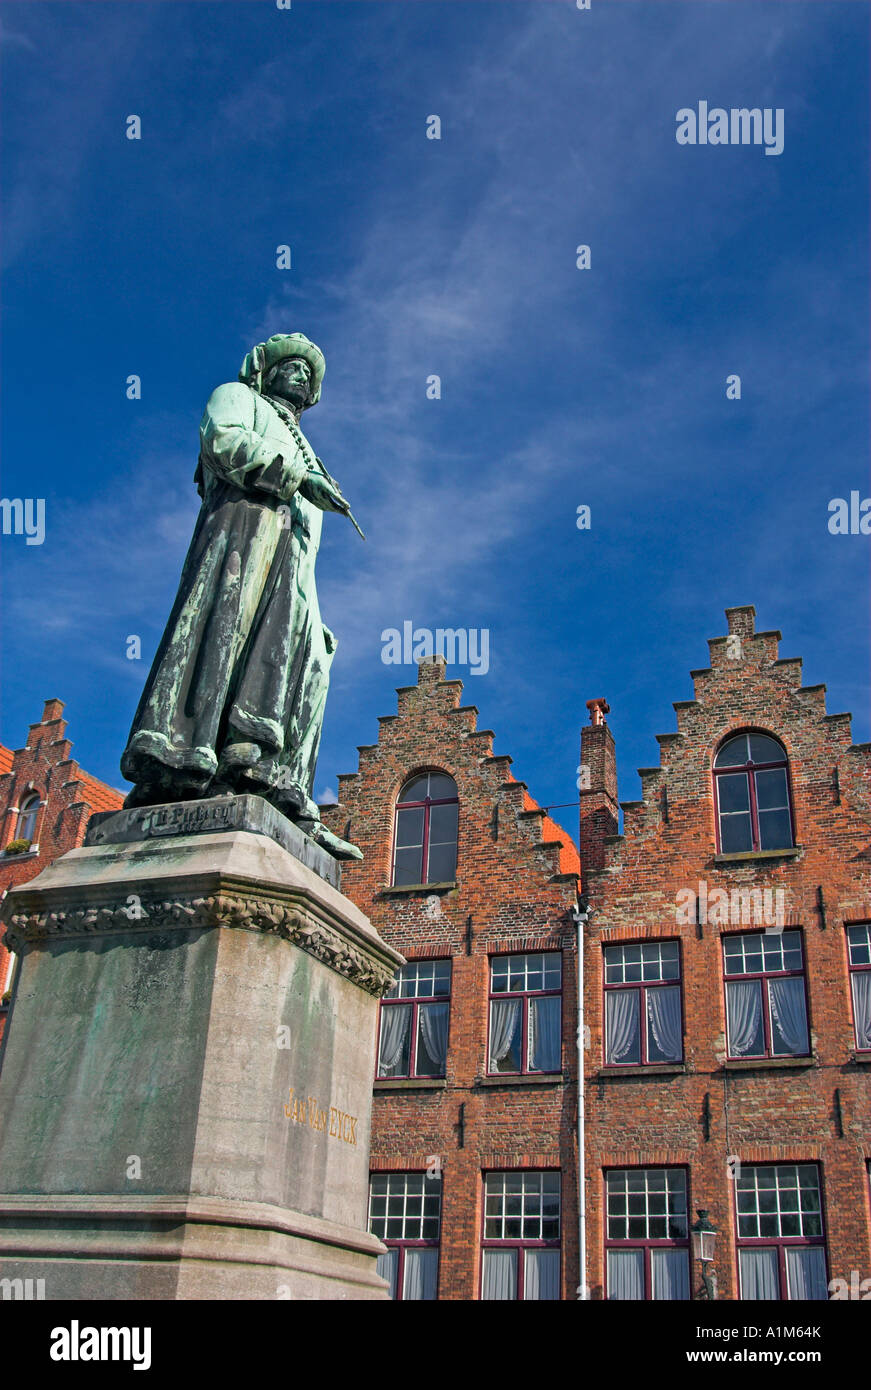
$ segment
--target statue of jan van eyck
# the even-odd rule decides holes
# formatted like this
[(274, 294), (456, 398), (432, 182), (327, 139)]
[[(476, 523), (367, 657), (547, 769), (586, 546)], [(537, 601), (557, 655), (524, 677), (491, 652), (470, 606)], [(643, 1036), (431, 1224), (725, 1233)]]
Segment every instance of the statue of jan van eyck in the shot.
[(325, 366), (323, 353), (301, 333), (273, 336), (246, 355), (237, 382), (218, 385), (208, 401), (200, 428), (200, 455), (195, 477), (202, 504), (184, 566), (177, 596), (135, 716), (121, 764), (122, 774), (135, 784), (124, 805), (138, 806), (231, 793), (261, 794), (336, 858), (361, 858), (360, 850), (332, 834), (321, 822), (312, 790), (335, 638), (322, 623), (315, 584), (315, 567), (324, 510), (351, 515), (350, 506), (298, 427), (301, 413), (319, 401)]

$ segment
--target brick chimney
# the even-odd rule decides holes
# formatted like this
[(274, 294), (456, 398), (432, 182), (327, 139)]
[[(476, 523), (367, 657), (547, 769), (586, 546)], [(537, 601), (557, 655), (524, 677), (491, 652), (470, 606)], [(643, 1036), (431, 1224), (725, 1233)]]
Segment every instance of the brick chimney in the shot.
[(615, 742), (604, 716), (611, 711), (604, 698), (587, 701), (587, 707), (590, 712), (590, 723), (582, 728), (579, 781), (580, 817), (579, 842), (582, 871), (603, 868), (605, 861), (605, 838), (618, 833), (618, 810)]

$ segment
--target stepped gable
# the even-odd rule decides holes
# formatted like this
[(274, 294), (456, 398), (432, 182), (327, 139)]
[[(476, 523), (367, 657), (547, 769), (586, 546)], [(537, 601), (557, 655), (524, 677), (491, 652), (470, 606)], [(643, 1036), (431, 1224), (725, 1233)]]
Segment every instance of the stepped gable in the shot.
[(578, 851), (569, 834), (548, 816), (511, 771), (511, 756), (493, 753), (494, 731), (477, 727), (478, 707), (461, 704), (462, 681), (445, 679), (445, 659), (438, 655), (419, 662), (417, 685), (397, 688), (397, 713), (380, 717), (377, 743), (359, 746), (358, 771), (338, 776), (338, 804), (320, 808), (325, 823), (360, 846), (365, 857), (363, 865), (349, 864), (343, 870), (343, 886), (351, 897), (371, 895), (390, 885), (394, 806), (401, 788), (414, 773), (429, 769), (444, 771), (456, 780), (460, 799), (459, 879), (467, 882), (471, 854), (485, 840), (491, 878), (500, 866), (518, 876), (518, 854), (524, 857), (524, 872), (549, 881), (576, 881), (580, 873)]
[[(605, 845), (605, 871), (617, 869), (644, 854), (649, 866), (672, 855), (676, 846), (692, 843), (693, 855), (701, 863), (714, 860), (716, 845), (711, 773), (716, 750), (729, 734), (748, 729), (768, 733), (780, 741), (788, 754), (798, 840), (834, 846), (842, 834), (853, 845), (857, 816), (868, 822), (871, 785), (871, 744), (852, 744), (850, 713), (826, 713), (825, 685), (802, 685), (802, 658), (779, 656), (780, 631), (756, 632), (754, 606), (727, 608), (728, 635), (709, 639), (710, 666), (692, 671), (694, 699), (675, 701), (677, 732), (659, 734), (660, 765), (638, 770), (642, 786), (641, 800), (620, 803), (624, 815), (623, 834), (610, 836)], [(814, 837), (800, 828), (811, 820), (817, 825)]]

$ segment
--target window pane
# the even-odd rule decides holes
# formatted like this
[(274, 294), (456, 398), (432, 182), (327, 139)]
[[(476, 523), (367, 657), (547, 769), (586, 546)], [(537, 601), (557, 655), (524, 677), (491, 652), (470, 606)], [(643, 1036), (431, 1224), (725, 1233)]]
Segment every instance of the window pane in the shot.
[(718, 754), (714, 766), (719, 767), (742, 765), (748, 761), (748, 750), (747, 735), (738, 735), (725, 743)]
[(438, 1249), (407, 1249), (405, 1255), (403, 1286), (403, 1296), (404, 1300), (427, 1301), (435, 1300), (437, 1296)]
[(444, 1076), (445, 1070), (449, 1007), (447, 1003), (420, 1004), (418, 1014), (418, 1031), (416, 1065), (416, 1074), (420, 1076)]
[(430, 809), (429, 834), (430, 844), (451, 844), (457, 841), (458, 808), (457, 803), (434, 806)]
[(432, 799), (457, 798), (457, 788), (455, 782), (450, 777), (432, 772), (429, 776), (429, 790), (428, 794)]
[(491, 1006), (490, 1031), (490, 1072), (521, 1072), (522, 1001), (518, 999), (494, 1001)]
[(410, 802), (423, 801), (427, 793), (428, 777), (426, 774), (422, 776), (414, 779), (405, 785), (400, 794), (399, 803)]
[(724, 813), (737, 812), (749, 810), (749, 786), (747, 774), (741, 773), (722, 776), (717, 778), (720, 811)]
[(451, 844), (437, 845), (430, 844), (428, 871), (426, 879), (426, 883), (445, 883), (454, 882), (456, 874), (457, 851), (456, 842)]
[(755, 763), (772, 763), (786, 760), (785, 751), (780, 744), (767, 736), (756, 734), (750, 734), (749, 739), (751, 761)]
[(788, 806), (786, 769), (771, 769), (755, 773), (757, 804), (760, 810), (780, 809)]
[(607, 1280), (609, 1300), (644, 1300), (644, 1256), (642, 1250), (613, 1251), (609, 1250), (607, 1256)]
[(805, 1055), (808, 1051), (808, 1037), (804, 981), (803, 976), (768, 980), (772, 1053), (776, 1055)]
[(647, 989), (647, 1060), (653, 1064), (679, 1060), (682, 1056), (682, 1037), (681, 992), (679, 986), (662, 986)]
[(639, 1013), (640, 990), (607, 990), (606, 995), (606, 1062), (613, 1064), (640, 1064), (641, 1058), (640, 1017)]
[(561, 1001), (559, 996), (548, 996), (540, 998), (532, 998), (529, 1003), (529, 1070), (544, 1072), (559, 1072), (561, 1062)]
[(407, 1076), (409, 1068), (412, 1006), (408, 1004), (396, 1005), (384, 1005), (382, 1009), (378, 1077)]
[(376, 1274), (387, 1280), (389, 1287), (389, 1297), (395, 1300), (397, 1291), (396, 1287), (399, 1256), (399, 1250), (394, 1248), (388, 1250), (385, 1254), (379, 1255), (376, 1261)]
[(731, 981), (726, 984), (729, 1054), (734, 1057), (755, 1056), (764, 1055), (764, 1033), (762, 1011), (761, 985), (759, 981)]
[(749, 813), (721, 815), (720, 819), (721, 835), (721, 852), (726, 854), (750, 852), (753, 847), (751, 821)]
[(789, 810), (759, 811), (760, 849), (775, 849), (791, 847), (793, 843)]
[(515, 1300), (517, 1296), (517, 1250), (492, 1250), (488, 1249), (483, 1252), (483, 1267), (482, 1300)]
[(560, 1256), (557, 1250), (526, 1250), (524, 1262), (524, 1299), (540, 1301), (559, 1299), (559, 1284)]
[(675, 1301), (689, 1299), (689, 1267), (688, 1252), (684, 1250), (675, 1250), (653, 1249), (651, 1255), (652, 1299)]
[(789, 1300), (820, 1301), (828, 1301), (825, 1254), (821, 1247), (786, 1249), (788, 1296)]
[(421, 848), (416, 848), (396, 849), (395, 860), (394, 885), (398, 886), (420, 883), (422, 879), (421, 868)]
[(739, 1252), (741, 1295), (742, 1300), (754, 1301), (761, 1300), (776, 1300), (780, 1299), (777, 1254), (776, 1250), (769, 1248), (762, 1249), (744, 1249)]
[(858, 926), (852, 926), (847, 929), (850, 953), (850, 963), (854, 966), (859, 966), (871, 964), (871, 928), (866, 923)]
[(396, 847), (417, 846), (423, 846), (424, 807), (399, 810), (397, 816)]

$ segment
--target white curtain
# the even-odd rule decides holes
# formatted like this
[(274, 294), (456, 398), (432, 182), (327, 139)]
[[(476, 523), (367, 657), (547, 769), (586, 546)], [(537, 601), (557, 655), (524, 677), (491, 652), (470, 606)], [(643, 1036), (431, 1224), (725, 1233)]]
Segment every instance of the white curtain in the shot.
[(682, 1053), (682, 1037), (680, 988), (672, 986), (667, 988), (647, 989), (647, 1005), (650, 1028), (659, 1051), (669, 1060), (680, 1060)]
[(779, 1288), (777, 1252), (770, 1248), (743, 1249), (739, 1252), (742, 1300), (780, 1300)]
[(524, 1259), (524, 1300), (559, 1300), (559, 1282), (560, 1260), (559, 1252), (555, 1250), (527, 1250)]
[(377, 1257), (376, 1266), (376, 1273), (387, 1281), (389, 1285), (389, 1295), (391, 1299), (396, 1299), (396, 1289), (399, 1251), (395, 1248), (389, 1248), (386, 1253)]
[(689, 1299), (689, 1271), (688, 1252), (684, 1250), (654, 1249), (651, 1253), (652, 1299), (675, 1301)]
[(484, 1272), (482, 1294), (482, 1300), (515, 1300), (517, 1296), (516, 1260), (518, 1256), (514, 1250), (489, 1250), (484, 1250)]
[(520, 1023), (521, 1000), (502, 1000), (493, 1003), (491, 1011), (490, 1044), (490, 1071), (496, 1071), (499, 1063), (508, 1055), (516, 1032)]
[(561, 1039), (560, 1034), (561, 1016), (560, 999), (556, 997), (530, 1000), (529, 1023), (529, 1047), (532, 1069), (544, 1072), (559, 1072), (561, 1059)]
[(414, 1249), (408, 1248), (405, 1253), (403, 1285), (403, 1299), (408, 1300), (431, 1301), (437, 1298), (438, 1249)]
[(616, 1251), (610, 1250), (607, 1257), (608, 1300), (643, 1300), (645, 1295), (644, 1286), (644, 1256), (641, 1250)]
[(615, 1063), (622, 1061), (633, 1048), (640, 1062), (640, 1052), (638, 1048), (638, 990), (608, 990), (606, 994), (606, 1062)]
[(434, 1063), (443, 1070), (445, 1066), (447, 1041), (449, 1008), (447, 1003), (421, 1006), (419, 1010), (420, 1028), (427, 1053)]
[(769, 981), (769, 996), (773, 1024), (779, 1032), (790, 1054), (802, 1054), (807, 1052), (808, 1040), (804, 984), (804, 979), (794, 977)]
[(852, 979), (855, 1025), (857, 1041), (857, 1046), (862, 1049), (871, 1049), (871, 970), (853, 972)]
[(793, 1248), (787, 1247), (786, 1252), (787, 1276), (790, 1300), (827, 1301), (829, 1296), (827, 1283), (824, 1251), (821, 1247)]
[(727, 994), (730, 1053), (740, 1055), (749, 1052), (760, 1032), (761, 1022), (761, 995), (758, 983), (754, 981), (728, 982)]
[(400, 1064), (411, 1021), (411, 1005), (382, 1007), (381, 1040), (378, 1072), (379, 1076), (389, 1076), (395, 1072)]

